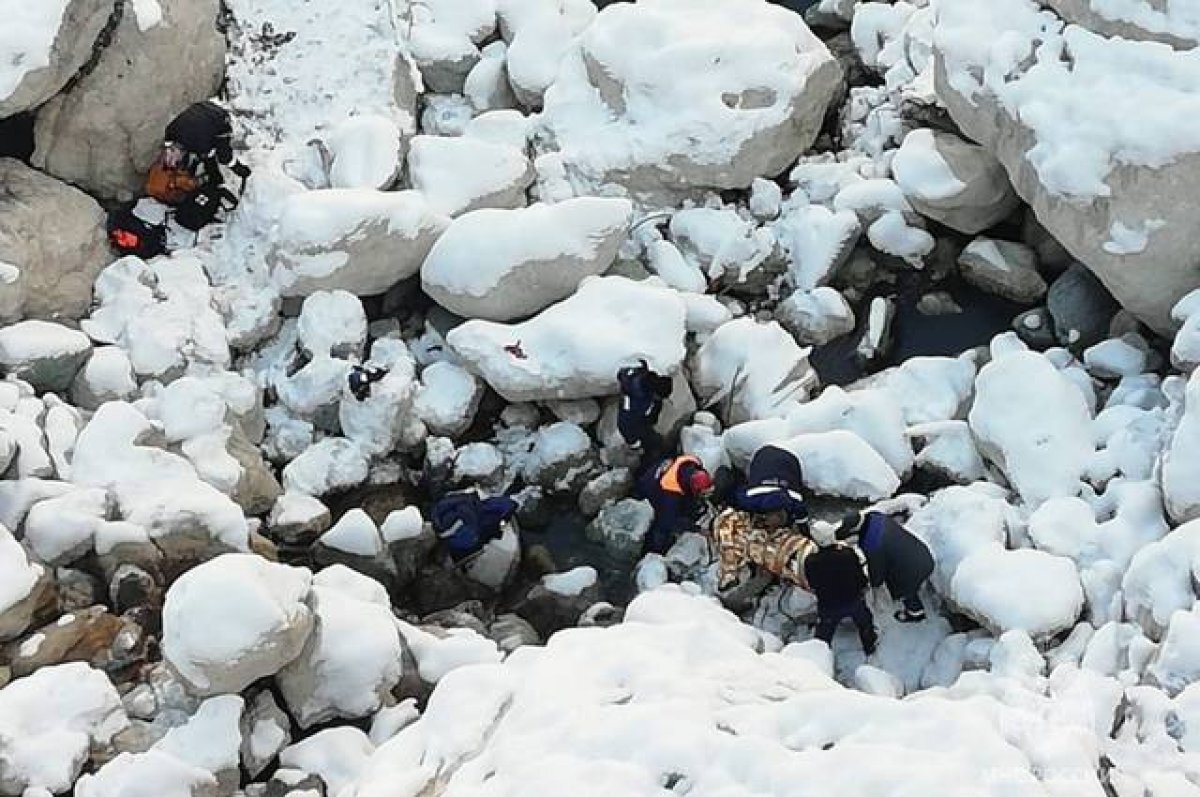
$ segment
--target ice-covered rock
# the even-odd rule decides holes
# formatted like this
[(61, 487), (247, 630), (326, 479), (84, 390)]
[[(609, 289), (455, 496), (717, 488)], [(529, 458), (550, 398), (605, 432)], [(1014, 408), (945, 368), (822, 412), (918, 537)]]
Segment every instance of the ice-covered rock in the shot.
[(350, 440), (331, 437), (312, 445), (284, 468), (282, 483), (285, 491), (317, 496), (321, 496), (331, 492), (356, 486), (366, 480), (369, 472), (369, 460), (360, 448)]
[[(988, 148), (1004, 165), (1018, 193), (1032, 206), (1040, 222), (1077, 258), (1091, 269), (1126, 308), (1164, 335), (1171, 331), (1170, 306), (1196, 284), (1185, 254), (1193, 247), (1193, 229), (1186, 212), (1188, 196), (1179, 192), (1192, 183), (1200, 148), (1185, 126), (1181, 135), (1178, 110), (1196, 103), (1189, 78), (1166, 77), (1199, 72), (1190, 55), (1153, 43), (1105, 37), (1080, 26), (1064, 25), (1031, 0), (972, 0), (941, 9), (934, 34), (936, 92), (964, 133)], [(1142, 109), (1136, 131), (1120, 123), (1125, 96), (1156, 97)], [(1006, 40), (1003, 56), (985, 43)], [(1149, 13), (1149, 4), (1136, 4)]]
[(504, 41), (495, 41), (480, 49), (480, 59), (467, 76), (464, 82), (463, 93), (474, 109), (480, 112), (515, 108), (518, 103), (509, 80), (507, 64), (508, 47)]
[(1200, 379), (1194, 371), (1187, 384), (1181, 417), (1162, 456), (1161, 475), (1165, 507), (1173, 520), (1182, 523), (1200, 517), (1200, 451), (1197, 447), (1200, 443)]
[(31, 384), (35, 389), (49, 391), (66, 391), (91, 350), (91, 341), (83, 333), (56, 323), (37, 320), (28, 320), (0, 328), (0, 364), (6, 372)]
[(854, 312), (841, 293), (827, 286), (822, 286), (806, 292), (797, 291), (781, 302), (776, 311), (777, 320), (804, 346), (821, 346), (854, 330), (856, 323)]
[(284, 296), (305, 296), (322, 289), (342, 289), (361, 296), (379, 295), (402, 280), (416, 274), (434, 242), (446, 228), (450, 220), (432, 208), (421, 193), (413, 191), (390, 193), (360, 189), (332, 189), (295, 193), (285, 200), (267, 259)]
[[(6, 188), (0, 199), (0, 302), (0, 319), (8, 323), (26, 317), (47, 319), (78, 318), (85, 314), (91, 301), (93, 281), (100, 270), (112, 260), (104, 234), (104, 211), (94, 200), (79, 190), (32, 169), (12, 158), (0, 158), (0, 181)], [(68, 12), (88, 6), (101, 6), (105, 3), (73, 2)]]
[(6, 68), (0, 74), (0, 119), (35, 108), (61, 91), (91, 57), (99, 35), (109, 21), (114, 11), (113, 0), (57, 0), (34, 5), (6, 8), (6, 36), (0, 47), (5, 53)]
[(472, 424), (484, 392), (483, 384), (473, 375), (458, 365), (444, 361), (430, 364), (421, 373), (421, 386), (418, 390), (413, 403), (414, 409), (431, 434), (454, 438), (466, 431)]
[[(588, 181), (621, 183), (638, 192), (668, 187), (747, 188), (757, 176), (775, 176), (811, 144), (841, 80), (841, 71), (831, 54), (794, 12), (766, 3), (741, 4), (718, 0), (660, 0), (604, 8), (568, 53), (546, 97), (543, 120), (569, 169)], [(515, 53), (510, 49), (510, 74), (514, 75)], [(684, 40), (689, 46), (679, 49), (666, 45)]]
[[(452, 137), (420, 135), (411, 140), (408, 158), (408, 171), (412, 187), (422, 192), (436, 211), (450, 217), (485, 208), (520, 208), (526, 206), (526, 191), (535, 178), (533, 167), (523, 149), (470, 136)], [(505, 232), (502, 224), (499, 229), (490, 230), (493, 234)]]
[(170, 730), (151, 749), (170, 755), (183, 762), (208, 772), (216, 779), (221, 793), (230, 793), (236, 790), (240, 780), (240, 749), (242, 741), (240, 724), (244, 708), (243, 697), (236, 695), (220, 695), (203, 700), (193, 715), (183, 724)]
[(1100, 378), (1117, 379), (1127, 376), (1136, 376), (1145, 371), (1149, 360), (1148, 346), (1138, 336), (1134, 335), (1123, 338), (1111, 338), (1094, 345), (1085, 350), (1083, 359), (1089, 373)]
[(463, 317), (502, 321), (527, 317), (572, 294), (585, 277), (601, 274), (610, 266), (627, 232), (633, 208), (626, 199), (582, 197), (550, 205), (539, 204), (518, 210), (480, 210), (456, 219), (433, 247), (420, 271), (423, 290), (442, 306)]
[(598, 516), (588, 526), (586, 532), (588, 538), (603, 545), (614, 556), (631, 561), (635, 560), (642, 554), (644, 539), (653, 521), (654, 511), (648, 502), (629, 498), (625, 498), (601, 509)]
[(313, 614), (308, 604), (311, 576), (308, 570), (272, 563), (254, 554), (227, 554), (195, 567), (181, 577), (169, 588), (163, 610), (163, 656), (196, 694), (207, 695), (238, 692), (259, 678), (275, 674), (300, 654), (313, 628)]
[(963, 250), (957, 261), (960, 273), (966, 281), (980, 288), (1017, 303), (1030, 305), (1046, 294), (1047, 285), (1037, 270), (1037, 258), (1033, 249), (1021, 243), (978, 237)]
[(218, 0), (157, 0), (161, 22), (143, 29), (136, 13), (122, 14), (111, 38), (92, 68), (66, 91), (39, 108), (34, 134), (37, 146), (31, 162), (37, 167), (100, 196), (125, 198), (140, 192), (148, 168), (158, 153), (165, 125), (188, 104), (214, 96), (221, 83), (224, 70), (225, 37), (215, 28), (220, 7)]
[(1094, 450), (1088, 408), (1078, 389), (1041, 354), (1021, 350), (1001, 354), (981, 370), (976, 380), (976, 398), (969, 415), (969, 422), (982, 454), (1001, 469), (1026, 502), (1035, 505), (1051, 497), (1076, 495), (1080, 488), (1080, 481)]
[(136, 394), (138, 386), (128, 354), (120, 346), (97, 346), (77, 374), (70, 388), (71, 402), (82, 409), (94, 410), (107, 401), (127, 401)]
[(403, 141), (400, 128), (393, 119), (374, 114), (362, 114), (348, 118), (330, 132), (327, 143), (330, 157), (329, 172), (329, 184), (331, 188), (384, 190), (393, 185), (400, 174), (403, 163), (402, 156)]
[(950, 587), (950, 596), (957, 606), (997, 634), (1020, 629), (1035, 638), (1049, 638), (1074, 626), (1084, 603), (1083, 591), (1074, 565), (1069, 559), (1034, 550), (1006, 550), (995, 545), (966, 557), (957, 568)]
[(302, 652), (278, 674), (278, 679), (284, 699), (300, 726), (305, 728), (335, 718), (356, 718), (369, 715), (386, 705), (390, 691), (400, 681), (403, 655), (400, 637), (388, 603), (364, 600), (356, 595), (328, 586), (316, 585), (312, 589), (313, 630)]
[(1172, 309), (1171, 318), (1180, 326), (1175, 336), (1171, 350), (1171, 364), (1183, 371), (1193, 371), (1200, 363), (1200, 288), (1187, 293)]
[(1002, 166), (988, 150), (950, 133), (921, 127), (909, 133), (892, 161), (892, 172), (914, 209), (926, 216), (965, 234), (977, 234), (998, 223), (1016, 209), (1019, 201)]
[(0, 792), (16, 795), (34, 793), (40, 788), (55, 793), (68, 793), (87, 760), (92, 745), (103, 746), (128, 724), (119, 694), (104, 672), (76, 662), (43, 668), (0, 689), (0, 773)]
[(968, 424), (960, 420), (946, 420), (912, 426), (905, 432), (909, 437), (926, 441), (915, 457), (915, 467), (960, 484), (969, 484), (985, 477), (985, 467)]
[(760, 323), (751, 317), (742, 317), (724, 324), (708, 339), (695, 355), (691, 371), (692, 383), (701, 405), (723, 408), (721, 415), (729, 423), (783, 416), (807, 397), (816, 382), (816, 375), (808, 361), (809, 349), (803, 348), (776, 322)]
[(685, 306), (675, 291), (648, 283), (637, 283), (620, 276), (584, 279), (577, 293), (525, 322), (508, 325), (478, 320), (470, 321), (452, 330), (446, 340), (472, 371), (480, 375), (501, 395), (511, 402), (583, 398), (617, 393), (616, 373), (619, 368), (643, 356), (658, 373), (672, 373), (684, 357)]
[(1200, 635), (1200, 617), (1193, 611), (1179, 611), (1172, 613), (1165, 638), (1146, 671), (1152, 681), (1170, 695), (1175, 696), (1200, 676), (1200, 647), (1196, 646)]
[(818, 494), (865, 500), (879, 500), (893, 495), (900, 485), (900, 478), (878, 451), (855, 433), (841, 429), (831, 431), (803, 434), (774, 443), (794, 453), (800, 462), (806, 486)]

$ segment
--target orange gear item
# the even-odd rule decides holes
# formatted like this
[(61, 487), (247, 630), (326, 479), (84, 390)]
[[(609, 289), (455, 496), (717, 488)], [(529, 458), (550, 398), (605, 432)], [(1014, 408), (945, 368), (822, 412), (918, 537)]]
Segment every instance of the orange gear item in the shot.
[(200, 188), (200, 181), (186, 169), (167, 167), (160, 156), (149, 170), (145, 187), (147, 194), (155, 199), (168, 205), (179, 205)]
[(691, 455), (683, 455), (676, 458), (670, 462), (662, 473), (659, 482), (661, 488), (666, 492), (679, 495), (683, 495), (689, 491), (684, 485), (681, 476), (681, 469), (686, 465), (691, 465), (702, 469), (702, 462), (698, 457)]

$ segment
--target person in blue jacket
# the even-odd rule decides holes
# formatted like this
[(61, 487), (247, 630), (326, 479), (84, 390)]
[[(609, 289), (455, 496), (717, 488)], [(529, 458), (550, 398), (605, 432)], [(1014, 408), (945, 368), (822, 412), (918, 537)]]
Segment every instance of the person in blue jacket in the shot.
[(785, 523), (806, 534), (808, 530), (809, 514), (800, 491), (802, 484), (802, 472), (800, 463), (794, 454), (780, 447), (768, 444), (759, 449), (752, 458), (747, 470), (747, 484), (734, 492), (730, 502), (736, 508), (757, 515), (771, 515), (782, 512), (785, 516)]
[(483, 498), (474, 488), (446, 494), (435, 503), (432, 510), (432, 525), (455, 564), (459, 564), (477, 554), (488, 542), (500, 538), (503, 532), (503, 524), (514, 515), (518, 507), (517, 502), (505, 495)]
[(869, 511), (864, 513), (852, 512), (844, 517), (837, 533), (839, 539), (847, 540), (855, 538), (867, 561), (871, 586), (876, 587), (885, 584), (893, 598), (901, 603), (894, 616), (901, 622), (919, 622), (926, 619), (926, 613), (919, 595), (921, 586), (932, 574), (935, 564), (931, 551), (924, 542), (891, 517), (881, 512)]
[(672, 380), (651, 370), (646, 360), (641, 358), (638, 366), (621, 368), (617, 375), (621, 396), (617, 419), (618, 430), (629, 446), (641, 450), (647, 458), (657, 457), (663, 450), (662, 438), (655, 428), (665, 400), (671, 395)]
[(713, 477), (704, 467), (700, 459), (692, 455), (683, 455), (663, 460), (643, 473), (638, 482), (638, 494), (650, 502), (654, 510), (654, 519), (645, 541), (645, 552), (665, 554), (679, 534), (697, 530), (697, 526), (715, 486)]

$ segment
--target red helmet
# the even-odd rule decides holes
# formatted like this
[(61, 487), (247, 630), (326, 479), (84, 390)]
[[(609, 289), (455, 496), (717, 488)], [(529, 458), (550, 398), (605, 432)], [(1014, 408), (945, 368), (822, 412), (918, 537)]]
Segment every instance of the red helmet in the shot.
[(711, 493), (714, 488), (714, 483), (712, 477), (706, 470), (699, 468), (694, 471), (690, 476), (688, 480), (688, 486), (691, 493), (695, 495), (705, 495)]

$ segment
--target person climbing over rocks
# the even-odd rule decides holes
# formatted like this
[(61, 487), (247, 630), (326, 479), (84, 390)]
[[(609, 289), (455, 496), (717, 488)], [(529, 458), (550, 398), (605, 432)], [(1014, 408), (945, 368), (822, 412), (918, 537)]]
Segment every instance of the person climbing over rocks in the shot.
[(809, 537), (794, 526), (786, 510), (782, 509), (761, 513), (754, 513), (734, 507), (728, 507), (719, 513), (712, 527), (712, 538), (718, 563), (718, 589), (723, 591), (735, 585), (743, 569), (752, 567), (807, 591), (808, 586), (804, 573), (804, 560), (816, 547)]
[(819, 522), (812, 525), (812, 537), (818, 548), (804, 559), (804, 576), (817, 601), (818, 620), (814, 636), (830, 645), (837, 627), (843, 620), (850, 619), (856, 626), (864, 653), (869, 656), (876, 650), (878, 637), (872, 613), (866, 602), (868, 582), (863, 560), (856, 549), (839, 541), (836, 536), (836, 527), (829, 523)]
[(802, 471), (800, 462), (794, 454), (780, 447), (769, 444), (759, 449), (753, 456), (747, 470), (747, 484), (733, 492), (731, 504), (737, 509), (759, 516), (784, 513), (786, 525), (803, 534), (808, 534), (809, 514), (800, 490), (802, 483)]
[(363, 401), (369, 397), (372, 385), (376, 382), (382, 380), (389, 372), (385, 368), (368, 364), (354, 364), (347, 378), (349, 390), (356, 400)]
[(893, 615), (899, 622), (919, 622), (926, 619), (926, 613), (919, 594), (921, 587), (934, 571), (935, 561), (929, 548), (923, 541), (890, 516), (878, 511), (851, 512), (844, 517), (837, 531), (837, 538), (856, 542), (866, 558), (872, 588), (885, 584), (893, 598), (902, 604)]
[(682, 455), (662, 460), (644, 471), (637, 485), (637, 493), (650, 502), (654, 510), (654, 519), (646, 538), (645, 552), (665, 554), (680, 533), (697, 531), (702, 517), (706, 512), (709, 498), (713, 495), (715, 485), (713, 477), (704, 467), (700, 459), (693, 455)]
[(639, 359), (639, 365), (620, 369), (617, 375), (621, 396), (617, 419), (618, 430), (628, 445), (642, 452), (643, 456), (652, 460), (660, 456), (663, 450), (663, 439), (655, 428), (665, 401), (669, 398), (672, 391), (672, 379), (654, 372), (645, 359)]
[(514, 516), (518, 508), (516, 501), (506, 495), (484, 497), (477, 489), (472, 488), (448, 493), (437, 500), (432, 509), (431, 516), (433, 526), (454, 564), (465, 567), (490, 542), (502, 536), (506, 525)]

